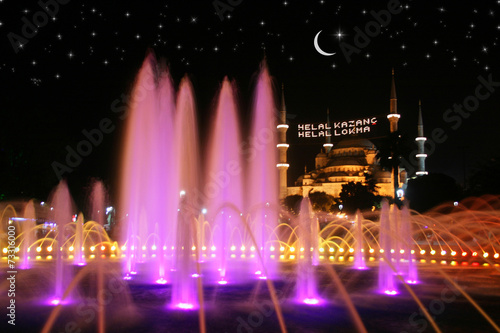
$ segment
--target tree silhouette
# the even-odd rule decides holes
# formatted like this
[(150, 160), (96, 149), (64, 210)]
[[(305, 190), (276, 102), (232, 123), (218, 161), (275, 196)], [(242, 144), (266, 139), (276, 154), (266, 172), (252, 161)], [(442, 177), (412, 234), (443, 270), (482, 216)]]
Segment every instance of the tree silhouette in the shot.
[(391, 133), (385, 138), (384, 138), (379, 146), (379, 150), (377, 154), (377, 158), (381, 167), (386, 170), (391, 170), (394, 187), (394, 199), (396, 204), (401, 205), (401, 203), (397, 195), (399, 180), (399, 174), (398, 172), (401, 159), (404, 156), (408, 156), (411, 151), (411, 145), (406, 137), (399, 130)]

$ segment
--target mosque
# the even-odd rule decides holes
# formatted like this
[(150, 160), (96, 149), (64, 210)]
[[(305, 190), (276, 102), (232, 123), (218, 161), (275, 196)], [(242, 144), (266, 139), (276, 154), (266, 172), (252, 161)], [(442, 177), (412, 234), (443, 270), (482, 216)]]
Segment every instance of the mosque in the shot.
[[(377, 157), (378, 149), (370, 140), (355, 134), (344, 138), (335, 144), (331, 143), (331, 136), (325, 136), (325, 142), (322, 149), (316, 156), (314, 170), (309, 171), (305, 170), (303, 175), (299, 176), (295, 182), (295, 186), (287, 186), (287, 170), (289, 166), (287, 159), (287, 150), (289, 146), (286, 141), (286, 133), (289, 127), (286, 121), (286, 107), (282, 90), (280, 113), (280, 123), (277, 127), (279, 135), (279, 143), (277, 147), (279, 151), (279, 161), (277, 165), (279, 172), (280, 199), (290, 195), (296, 195), (307, 196), (310, 191), (326, 193), (338, 198), (343, 186), (349, 182), (359, 182), (365, 184), (367, 174), (375, 180), (379, 196), (394, 197), (394, 178), (390, 170), (384, 170), (380, 165)], [(423, 123), (420, 102), (419, 110), (416, 141), (418, 148), (417, 158), (418, 162), (417, 170), (414, 176), (426, 175), (425, 164), (426, 155), (424, 151), (425, 138), (423, 132)], [(390, 111), (387, 116), (390, 126), (390, 133), (397, 131), (399, 120), (401, 116), (397, 111), (397, 101), (394, 74), (393, 69), (390, 99)], [(404, 193), (408, 177), (406, 170), (398, 168), (397, 187)], [(331, 129), (329, 117), (328, 115), (326, 127)]]

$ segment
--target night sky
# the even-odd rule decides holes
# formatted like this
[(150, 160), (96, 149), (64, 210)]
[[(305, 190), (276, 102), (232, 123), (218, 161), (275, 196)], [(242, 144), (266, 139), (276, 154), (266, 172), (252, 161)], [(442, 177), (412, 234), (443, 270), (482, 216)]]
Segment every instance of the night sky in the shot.
[[(499, 127), (500, 74), (498, 70), (500, 25), (500, 1), (401, 1), (402, 9), (390, 14), (390, 21), (381, 28), (371, 13), (386, 10), (392, 1), (157, 1), (153, 3), (134, 1), (60, 1), (54, 18), (44, 13), (37, 1), (0, 0), (0, 107), (0, 198), (35, 197), (44, 200), (58, 181), (52, 167), (54, 161), (64, 162), (67, 146), (75, 147), (84, 137), (82, 131), (96, 129), (103, 118), (109, 118), (115, 127), (67, 177), (73, 195), (79, 196), (92, 178), (104, 179), (113, 194), (124, 121), (112, 109), (113, 103), (129, 93), (136, 74), (148, 50), (153, 50), (158, 58), (166, 59), (176, 86), (186, 73), (192, 80), (196, 95), (202, 137), (206, 135), (214, 98), (225, 75), (237, 82), (242, 124), (247, 124), (252, 93), (260, 63), (265, 56), (277, 89), (284, 83), (287, 111), (294, 117), (289, 124), (325, 121), (326, 108), (330, 108), (332, 121), (388, 114), (391, 76), (391, 68), (395, 68), (400, 128), (413, 140), (415, 135), (419, 98), (422, 102), (426, 137), (440, 127), (447, 139), (437, 144), (427, 160), (427, 171), (448, 174), (461, 183), (477, 166), (498, 155)], [(289, 183), (293, 183), (306, 164), (310, 170), (322, 145), (291, 137)], [(313, 46), (314, 37), (320, 31), (319, 44), (324, 51), (337, 54), (330, 56), (320, 55)], [(475, 111), (458, 113), (447, 110), (468, 102)], [(374, 29), (361, 45), (358, 31), (363, 31), (370, 26)], [(482, 82), (479, 77), (493, 82), (489, 86), (477, 88)], [(48, 2), (50, 11), (55, 12), (54, 0)], [(35, 33), (31, 27), (34, 21), (39, 25)], [(347, 48), (352, 51), (348, 58), (344, 53)]]

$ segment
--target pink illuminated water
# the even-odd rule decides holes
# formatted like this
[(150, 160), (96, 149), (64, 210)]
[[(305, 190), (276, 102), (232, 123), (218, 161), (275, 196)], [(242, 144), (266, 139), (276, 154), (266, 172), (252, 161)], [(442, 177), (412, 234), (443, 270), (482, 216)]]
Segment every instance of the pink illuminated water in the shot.
[(365, 269), (366, 267), (362, 250), (364, 242), (363, 227), (363, 217), (358, 209), (355, 217), (354, 234), (355, 242), (354, 251), (355, 249), (354, 256), (354, 267), (357, 269)]
[(186, 76), (181, 82), (177, 98), (175, 121), (175, 140), (178, 144), (177, 153), (172, 162), (178, 164), (178, 174), (173, 176), (178, 177), (180, 191), (175, 196), (180, 199), (177, 217), (177, 227), (175, 251), (175, 271), (173, 275), (171, 304), (175, 306), (179, 304), (189, 304), (189, 306), (182, 309), (194, 309), (198, 307), (198, 296), (196, 286), (196, 280), (192, 278), (192, 274), (196, 272), (195, 259), (192, 252), (193, 240), (197, 238), (196, 222), (195, 218), (199, 213), (201, 208), (195, 195), (199, 192), (200, 179), (199, 174), (199, 156), (196, 111), (193, 89), (189, 80)]
[(242, 208), (243, 175), (241, 157), (239, 123), (237, 109), (234, 98), (236, 90), (226, 77), (220, 91), (214, 120), (212, 124), (210, 133), (207, 159), (208, 163), (205, 175), (203, 191), (205, 195), (205, 207), (207, 207), (207, 218), (211, 225), (214, 236), (212, 241), (217, 251), (217, 259), (214, 269), (220, 270), (220, 277), (224, 278), (228, 269), (227, 261), (230, 259), (230, 246), (241, 247), (242, 242), (241, 236), (233, 232), (237, 229), (244, 230), (240, 215)]
[(138, 263), (142, 262), (144, 257), (155, 255), (158, 263), (151, 272), (150, 280), (165, 278), (167, 261), (163, 248), (171, 249), (175, 244), (175, 234), (178, 199), (177, 165), (171, 161), (175, 159), (173, 132), (174, 94), (171, 79), (164, 70), (158, 75), (159, 67), (153, 54), (148, 54), (137, 76), (130, 104), (125, 140), (121, 174), (120, 207), (123, 221), (122, 228), (122, 238), (126, 253), (125, 272), (135, 271)]
[(313, 263), (312, 254), (310, 250), (313, 239), (317, 239), (318, 234), (312, 232), (316, 229), (313, 226), (318, 224), (317, 218), (314, 216), (309, 198), (306, 197), (302, 199), (299, 218), (299, 223), (297, 230), (299, 256), (296, 271), (297, 269), (296, 290), (296, 298), (298, 302), (303, 302), (310, 305), (314, 305), (319, 302), (318, 289), (318, 284)]
[(64, 290), (72, 279), (73, 277), (71, 272), (67, 265), (64, 264), (63, 252), (58, 249), (66, 242), (65, 232), (67, 224), (71, 223), (73, 208), (72, 200), (69, 191), (66, 181), (61, 181), (53, 192), (49, 201), (52, 208), (53, 206), (52, 215), (52, 219), (57, 225), (56, 243), (54, 245), (56, 264), (56, 268), (54, 292), (54, 299), (62, 299)]
[(276, 260), (270, 260), (269, 249), (271, 245), (276, 245), (273, 230), (277, 223), (278, 215), (276, 210), (279, 206), (278, 193), (278, 171), (276, 166), (278, 161), (276, 121), (277, 110), (273, 94), (272, 82), (265, 61), (262, 65), (255, 89), (252, 114), (252, 126), (248, 143), (246, 147), (245, 161), (247, 168), (246, 186), (247, 190), (246, 202), (248, 206), (247, 210), (250, 215), (251, 231), (254, 236), (262, 258), (263, 264), (255, 260), (255, 271), (259, 270), (266, 272), (268, 277), (274, 277), (276, 273)]
[(393, 295), (397, 293), (395, 278), (395, 271), (393, 270), (391, 249), (394, 249), (394, 239), (393, 234), (396, 229), (396, 222), (394, 218), (394, 206), (391, 212), (388, 202), (385, 199), (382, 203), (380, 218), (380, 225), (379, 240), (382, 258), (379, 262), (379, 275), (378, 277), (379, 291), (389, 295)]
[(106, 196), (106, 191), (103, 182), (99, 180), (94, 180), (91, 185), (90, 202), (90, 220), (97, 222), (102, 226), (105, 222)]

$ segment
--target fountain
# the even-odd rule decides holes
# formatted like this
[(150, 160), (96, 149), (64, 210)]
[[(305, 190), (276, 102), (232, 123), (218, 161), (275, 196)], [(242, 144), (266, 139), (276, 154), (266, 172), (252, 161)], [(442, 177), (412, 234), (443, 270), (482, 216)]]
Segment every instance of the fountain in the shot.
[[(9, 253), (8, 225), (19, 231), (14, 237), (15, 262), (19, 264), (16, 305), (19, 314), (29, 311), (38, 315), (18, 324), (21, 331), (83, 331), (114, 332), (153, 331), (213, 332), (225, 331), (256, 332), (299, 331), (322, 332), (336, 328), (346, 331), (400, 331), (423, 330), (431, 325), (436, 331), (469, 328), (484, 331), (493, 328), (497, 331), (500, 318), (495, 307), (500, 297), (500, 197), (488, 197), (464, 200), (459, 206), (444, 205), (422, 215), (403, 207), (399, 209), (384, 202), (381, 209), (365, 219), (360, 211), (351, 217), (327, 215), (329, 220), (320, 226), (308, 198), (303, 198), (299, 217), (282, 210), (277, 199), (276, 144), (276, 112), (272, 81), (265, 63), (261, 67), (255, 87), (251, 126), (247, 137), (241, 132), (235, 84), (224, 78), (217, 99), (206, 145), (199, 145), (197, 114), (194, 89), (186, 76), (176, 90), (166, 68), (149, 53), (138, 73), (133, 89), (124, 142), (118, 211), (119, 241), (111, 241), (103, 226), (106, 194), (101, 182), (93, 182), (88, 218), (75, 209), (66, 182), (59, 183), (47, 204), (24, 202), (0, 206), (2, 229), (0, 246), (6, 259)], [(2, 293), (1, 301), (7, 300), (7, 293)], [(471, 305), (478, 311), (471, 314)]]

